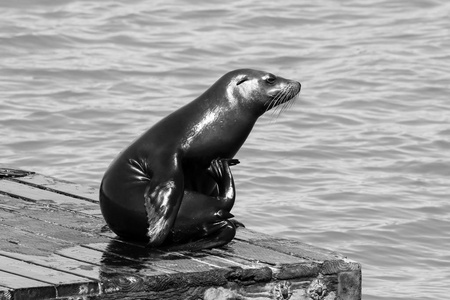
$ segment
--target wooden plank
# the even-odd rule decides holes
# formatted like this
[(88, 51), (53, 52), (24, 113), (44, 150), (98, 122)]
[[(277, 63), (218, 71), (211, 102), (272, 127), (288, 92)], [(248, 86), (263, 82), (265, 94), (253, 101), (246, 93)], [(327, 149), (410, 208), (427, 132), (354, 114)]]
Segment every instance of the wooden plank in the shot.
[[(192, 279), (193, 281), (200, 280), (201, 276), (198, 274), (208, 274), (217, 281), (225, 282), (228, 277), (242, 282), (247, 281), (252, 281), (271, 280), (271, 271), (266, 266), (262, 267), (259, 263), (258, 268), (253, 269), (249, 268), (245, 269), (238, 267), (233, 263), (228, 263), (222, 266), (214, 265), (216, 266), (209, 265), (209, 261), (191, 261), (196, 258), (179, 253), (164, 253), (152, 252), (145, 248), (137, 249), (133, 246), (117, 242), (117, 245), (99, 244), (94, 244), (60, 250), (58, 253), (70, 257), (83, 260), (102, 265), (102, 271), (103, 281), (105, 285), (105, 293), (109, 293), (114, 290), (117, 292), (124, 289), (117, 287), (119, 282), (129, 282), (128, 278), (135, 278), (132, 280), (141, 284), (140, 288), (149, 290), (150, 283), (163, 280), (167, 286), (171, 286), (175, 282)], [(171, 274), (165, 274), (165, 276), (158, 276), (158, 273), (148, 272), (156, 267), (159, 270), (164, 269), (170, 269)], [(117, 276), (113, 271), (121, 273), (122, 277)], [(139, 288), (134, 285), (133, 290), (137, 291)], [(136, 277), (132, 277), (126, 274), (131, 274)], [(178, 291), (172, 291), (172, 293), (178, 293)], [(205, 264), (208, 264), (205, 269)]]
[(23, 217), (27, 217), (42, 221), (46, 223), (56, 224), (60, 226), (94, 234), (103, 234), (103, 228), (106, 224), (103, 219), (102, 219), (71, 211), (60, 210), (53, 207), (43, 206), (37, 205), (31, 202), (5, 195), (0, 195), (0, 210), (20, 215)]
[(56, 290), (54, 286), (50, 284), (28, 278), (5, 272), (0, 270), (0, 285), (5, 287), (0, 294), (6, 295), (5, 298), (0, 298), (1, 299), (12, 299), (16, 300), (21, 299), (45, 299), (52, 298), (56, 297)]
[[(222, 255), (241, 258), (259, 263), (264, 263), (269, 265), (274, 279), (282, 280), (303, 278), (310, 281), (320, 274), (320, 264), (294, 256), (289, 255), (270, 249), (250, 244), (246, 242), (238, 241), (232, 241), (227, 247), (223, 248), (207, 250), (212, 254), (217, 255), (221, 253)], [(240, 229), (237, 231), (246, 230), (248, 229)]]
[(267, 265), (260, 263), (250, 262), (246, 260), (239, 259), (235, 259), (235, 257), (229, 257), (213, 255), (207, 251), (203, 251), (187, 252), (179, 252), (180, 255), (185, 255), (191, 259), (200, 261), (204, 263), (209, 264), (223, 268), (232, 268), (236, 267), (245, 268), (260, 268), (267, 267)]
[(361, 299), (361, 284), (362, 280), (361, 269), (361, 264), (348, 259), (339, 253), (325, 249), (312, 246), (296, 240), (290, 240), (272, 237), (258, 232), (247, 230), (249, 231), (238, 231), (237, 239), (246, 241), (250, 243), (262, 246), (299, 257), (307, 259), (311, 262), (300, 266), (296, 265), (284, 266), (274, 271), (274, 277), (278, 279), (287, 279), (295, 277), (302, 274), (306, 275), (308, 274), (314, 276), (318, 274), (331, 275), (336, 276), (338, 284), (336, 293), (339, 299)]
[[(65, 247), (68, 245), (58, 245), (48, 246), (53, 243), (50, 240), (11, 228), (14, 230), (5, 230), (4, 234), (10, 234), (14, 239), (13, 243), (9, 243), (0, 242), (0, 258), (4, 257), (27, 263), (31, 265), (35, 265), (61, 272), (71, 274), (84, 279), (91, 284), (78, 285), (82, 293), (95, 293), (99, 292), (99, 268), (91, 264), (81, 262), (56, 255), (51, 253), (56, 249), (60, 247)], [(70, 294), (77, 285), (70, 284), (68, 289), (67, 282), (65, 282), (66, 286), (60, 288)], [(36, 242), (37, 240), (46, 247), (46, 251), (40, 250)], [(46, 281), (43, 273), (42, 276), (36, 279)], [(3, 233), (2, 238), (3, 241)]]
[(175, 271), (180, 273), (208, 271), (219, 267), (217, 266), (193, 260), (188, 257), (172, 252), (168, 253), (157, 250), (153, 250), (112, 240), (110, 243), (97, 243), (85, 245), (91, 249), (102, 251), (106, 257), (110, 257), (112, 262), (114, 257), (122, 257), (132, 261), (138, 262), (144, 268), (150, 268), (155, 267), (159, 269)]
[(247, 242), (256, 245), (268, 248), (280, 252), (296, 256), (302, 258), (322, 262), (328, 260), (339, 259), (343, 259), (343, 256), (336, 252), (321, 248), (309, 245), (310, 244), (303, 243), (297, 240), (290, 240), (282, 238), (279, 238), (255, 231), (246, 229), (247, 230), (238, 230), (235, 239)]
[(37, 219), (35, 219), (25, 215), (13, 213), (0, 209), (0, 219), (1, 217), (3, 226), (8, 226), (14, 228), (40, 236), (47, 237), (48, 239), (62, 243), (66, 242), (71, 244), (82, 243), (89, 243), (101, 241), (108, 241), (108, 238), (85, 232), (65, 227), (55, 224)]
[(273, 266), (278, 265), (281, 263), (286, 264), (296, 264), (305, 262), (304, 259), (289, 255), (266, 248), (260, 246), (249, 244), (249, 243), (237, 240), (232, 240), (226, 247), (214, 249), (215, 252), (220, 251), (226, 255), (239, 257), (251, 261), (262, 262)]
[[(5, 251), (0, 250), (0, 256), (8, 257), (14, 259), (44, 267), (50, 268), (55, 270), (86, 278), (94, 282), (100, 282), (100, 270), (99, 266), (54, 254), (47, 256), (30, 255), (26, 254), (18, 253), (13, 253)], [(98, 292), (98, 287), (97, 289), (91, 292)]]
[[(131, 260), (135, 260), (142, 269), (146, 269), (150, 265), (173, 270), (174, 272), (166, 276), (153, 276), (150, 278), (140, 278), (144, 281), (143, 285), (146, 291), (145, 295), (146, 299), (153, 299), (151, 290), (160, 292), (154, 295), (156, 299), (165, 299), (165, 295), (170, 299), (177, 299), (176, 295), (183, 297), (189, 294), (192, 296), (201, 296), (203, 292), (207, 287), (224, 285), (231, 281), (240, 282), (244, 284), (253, 284), (259, 282), (269, 282), (272, 278), (272, 272), (267, 266), (257, 265), (257, 268), (240, 267), (233, 264), (217, 265), (207, 260), (215, 257), (211, 256), (197, 257), (184, 253), (173, 252), (167, 253), (160, 251), (151, 251), (145, 248), (136, 249), (126, 244), (109, 245), (101, 244), (88, 245), (88, 247), (104, 251), (107, 257), (111, 253), (111, 259), (118, 256), (125, 257)], [(114, 299), (119, 299), (126, 295), (120, 294)], [(135, 288), (134, 292), (138, 292)]]
[(0, 249), (7, 252), (16, 253), (26, 254), (31, 255), (38, 255), (45, 256), (59, 249), (60, 249), (72, 246), (70, 242), (58, 241), (52, 240), (45, 237), (41, 236), (28, 232), (23, 231), (18, 229), (0, 224), (0, 231), (2, 232), (0, 236)]
[(10, 180), (31, 185), (31, 186), (43, 188), (51, 191), (55, 191), (66, 194), (68, 196), (75, 197), (93, 202), (99, 202), (98, 198), (99, 196), (99, 190), (96, 188), (78, 184), (46, 176), (39, 174), (34, 174), (23, 177), (10, 179)]
[(17, 169), (7, 168), (0, 164), (0, 179), (9, 178), (13, 178), (22, 177), (34, 174), (34, 172), (31, 172)]
[(120, 256), (119, 255), (94, 249), (97, 247), (91, 247), (89, 245), (76, 246), (62, 249), (57, 251), (57, 254), (69, 258), (95, 265), (101, 266), (101, 271), (108, 274), (115, 274), (119, 273), (130, 274), (134, 274), (139, 273), (146, 276), (162, 275), (174, 273), (172, 270), (162, 268), (150, 263), (144, 265), (140, 260), (137, 260)]
[(94, 265), (101, 266), (103, 262), (103, 252), (98, 250), (91, 249), (81, 245), (75, 245), (77, 246), (67, 247), (56, 251), (56, 254), (83, 262), (85, 262)]
[(18, 289), (23, 288), (50, 287), (54, 292), (54, 288), (51, 284), (18, 275), (10, 273), (0, 270), (0, 285), (11, 289)]
[[(296, 279), (298, 280), (284, 281), (272, 281), (255, 285), (243, 285), (237, 288), (231, 284), (226, 285), (222, 287), (210, 287), (206, 289), (203, 295), (203, 300), (224, 299), (255, 299), (259, 300), (268, 299), (275, 299), (280, 300), (284, 299), (295, 300), (309, 300), (313, 299), (328, 300), (336, 299), (336, 293), (330, 289), (326, 294), (320, 296), (309, 293), (311, 281)], [(322, 277), (322, 283), (329, 287), (332, 287), (334, 279), (326, 277)]]
[(138, 291), (146, 289), (145, 283), (147, 278), (152, 276), (159, 275), (167, 276), (168, 272), (159, 270), (152, 267), (143, 267), (139, 261), (128, 260), (124, 258), (104, 253), (104, 252), (87, 248), (83, 246), (77, 246), (57, 251), (59, 255), (80, 261), (81, 262), (86, 262), (97, 265), (99, 269), (99, 277), (101, 280), (102, 294), (109, 293), (128, 293), (132, 291)]
[(214, 248), (214, 249), (203, 250), (200, 252), (207, 254), (208, 259), (209, 258), (220, 259), (220, 260), (229, 261), (231, 265), (231, 263), (238, 264), (240, 268), (247, 269), (254, 269), (254, 268), (258, 269), (272, 266), (270, 265), (260, 261), (254, 260), (250, 260), (247, 258), (242, 257), (234, 255), (231, 254), (232, 249), (230, 249), (223, 251)]
[[(244, 284), (236, 282), (228, 282), (221, 285), (207, 285), (210, 283), (203, 285), (188, 285), (184, 284), (177, 287), (170, 287), (164, 290), (147, 290), (143, 292), (133, 291), (126, 293), (112, 293), (92, 296), (90, 299), (115, 300), (121, 299), (125, 300), (138, 299), (156, 300), (191, 299), (217, 300), (220, 299), (249, 299), (261, 300), (270, 299), (309, 300), (313, 299), (330, 300), (337, 299), (337, 295), (335, 291), (329, 289), (326, 293), (319, 295), (310, 293), (311, 282), (303, 280), (294, 280), (289, 282), (283, 281), (269, 281)], [(329, 287), (333, 288), (332, 285), (333, 279), (326, 277), (322, 277), (322, 283)]]
[[(101, 273), (103, 292), (105, 294), (114, 293), (123, 296), (123, 293), (129, 293), (146, 291), (145, 294), (154, 291), (160, 293), (165, 289), (175, 288), (177, 293), (181, 293), (190, 282), (214, 282), (218, 281), (223, 282), (224, 278), (218, 275), (215, 268), (207, 268), (208, 271), (203, 271), (193, 270), (187, 275), (177, 270), (169, 270), (161, 268), (161, 264), (150, 259), (158, 255), (168, 259), (173, 258), (163, 254), (156, 254), (143, 248), (142, 249), (147, 251), (148, 259), (141, 259), (137, 258), (136, 253), (125, 256), (135, 256), (126, 258), (122, 255), (125, 253), (117, 253), (109, 252), (108, 245), (102, 244), (96, 244), (86, 248), (86, 246), (63, 249), (57, 252), (62, 255), (99, 264), (101, 268)], [(177, 258), (177, 265), (183, 269), (183, 264), (179, 262), (184, 259)], [(127, 247), (128, 251), (134, 248)], [(189, 270), (184, 269), (185, 273)], [(117, 248), (116, 246), (111, 248)]]
[(362, 295), (362, 289), (361, 291), (362, 284), (362, 280), (361, 269), (353, 271), (345, 272), (338, 272), (338, 284), (337, 295), (343, 300), (348, 300), (361, 299)]
[(56, 295), (59, 296), (84, 295), (89, 293), (89, 291), (94, 290), (98, 284), (88, 279), (78, 276), (52, 269), (25, 262), (4, 256), (0, 256), (0, 270), (8, 273), (46, 283), (53, 285), (56, 290)]
[(102, 284), (102, 293), (129, 293), (135, 291), (141, 291), (147, 289), (145, 282), (149, 281), (149, 278), (160, 275), (165, 276), (169, 273), (165, 270), (156, 269), (154, 266), (148, 265), (142, 265), (141, 262), (127, 259), (114, 255), (82, 246), (78, 246), (58, 251), (58, 254), (82, 261), (88, 261), (97, 264), (100, 270), (99, 274)]
[(70, 274), (52, 269), (51, 268), (43, 267), (30, 263), (24, 262), (20, 260), (0, 255), (0, 270), (10, 273), (29, 278), (36, 280), (42, 281), (47, 283), (57, 285), (67, 283), (77, 283), (89, 281), (85, 278), (84, 278)]
[(0, 180), (0, 192), (8, 195), (26, 200), (41, 205), (60, 208), (63, 209), (96, 216), (101, 217), (101, 213), (98, 204), (89, 201), (85, 201), (61, 194), (27, 185), (21, 183), (3, 179), (4, 180)]

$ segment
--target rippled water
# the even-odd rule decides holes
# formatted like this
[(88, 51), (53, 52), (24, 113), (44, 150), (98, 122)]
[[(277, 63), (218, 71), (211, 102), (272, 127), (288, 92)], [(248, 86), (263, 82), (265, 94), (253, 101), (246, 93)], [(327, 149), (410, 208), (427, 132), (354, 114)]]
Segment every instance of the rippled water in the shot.
[(363, 299), (446, 299), (450, 293), (450, 74), (450, 2), (443, 0), (385, 1), (251, 1), (127, 1), (19, 0), (0, 3), (0, 164), (33, 171), (97, 187), (105, 169), (117, 153), (160, 118), (196, 97), (228, 70), (245, 67), (265, 70), (302, 82), (302, 96), (292, 108), (277, 118), (269, 115), (262, 117), (237, 156), (242, 163), (234, 168), (238, 197), (233, 213), (250, 228), (336, 250), (363, 264)]

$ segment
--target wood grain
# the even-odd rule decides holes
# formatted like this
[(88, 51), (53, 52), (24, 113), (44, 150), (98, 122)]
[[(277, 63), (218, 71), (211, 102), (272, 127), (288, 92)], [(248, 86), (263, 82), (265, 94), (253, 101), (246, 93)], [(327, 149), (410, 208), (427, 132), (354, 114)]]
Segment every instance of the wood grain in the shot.
[(71, 197), (89, 201), (92, 202), (97, 203), (99, 202), (98, 198), (99, 192), (97, 188), (90, 187), (65, 181), (50, 177), (39, 174), (35, 174), (27, 176), (18, 178), (10, 179), (13, 181), (26, 184), (43, 189), (59, 193), (64, 194)]
[(58, 208), (85, 214), (92, 215), (101, 216), (101, 213), (98, 204), (89, 201), (85, 201), (62, 194), (56, 193), (52, 191), (31, 186), (7, 179), (0, 180), (0, 190), (5, 194), (32, 202), (41, 205)]

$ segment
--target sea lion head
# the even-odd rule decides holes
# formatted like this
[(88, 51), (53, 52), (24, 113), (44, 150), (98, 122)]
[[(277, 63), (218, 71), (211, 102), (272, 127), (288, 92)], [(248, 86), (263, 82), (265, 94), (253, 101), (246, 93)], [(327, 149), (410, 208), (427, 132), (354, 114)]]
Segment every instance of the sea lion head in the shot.
[(229, 83), (227, 87), (228, 99), (232, 101), (242, 109), (247, 109), (253, 112), (259, 116), (266, 112), (283, 104), (280, 108), (280, 112), (288, 107), (300, 92), (302, 85), (298, 82), (280, 77), (268, 72), (249, 69), (239, 69), (226, 74)]
[[(258, 118), (267, 111), (278, 107), (280, 112), (288, 107), (299, 93), (301, 88), (300, 83), (280, 77), (268, 72), (249, 69), (238, 69), (225, 74), (219, 79), (206, 91), (195, 100), (190, 103), (176, 115), (176, 120), (189, 120), (187, 132), (184, 136), (183, 149), (188, 149), (190, 157), (195, 155), (197, 166), (201, 156), (202, 167), (207, 168), (210, 164), (212, 159), (219, 157), (224, 158), (232, 158), (237, 152), (246, 140)], [(179, 127), (179, 121), (175, 126)]]

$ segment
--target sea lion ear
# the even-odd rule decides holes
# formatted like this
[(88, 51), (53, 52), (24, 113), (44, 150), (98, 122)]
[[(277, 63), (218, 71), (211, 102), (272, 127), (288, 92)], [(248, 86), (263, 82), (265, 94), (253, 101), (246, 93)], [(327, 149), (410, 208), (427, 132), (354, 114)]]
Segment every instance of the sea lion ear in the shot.
[(236, 83), (237, 86), (246, 81), (249, 80), (248, 76), (246, 75), (242, 75), (238, 77)]

